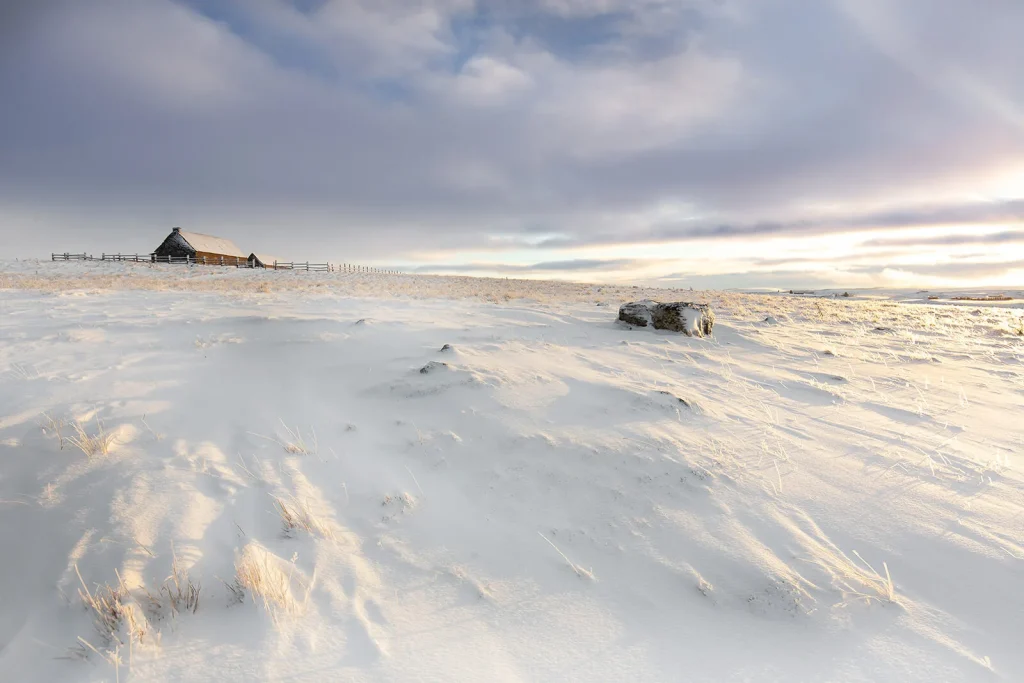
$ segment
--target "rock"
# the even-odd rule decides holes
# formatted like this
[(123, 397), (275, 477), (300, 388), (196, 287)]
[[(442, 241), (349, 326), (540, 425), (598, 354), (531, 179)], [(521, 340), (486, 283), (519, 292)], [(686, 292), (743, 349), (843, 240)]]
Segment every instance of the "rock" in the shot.
[(441, 353), (442, 352), (448, 352), (453, 351), (453, 347), (450, 344), (446, 343), (440, 348)]
[(667, 396), (688, 408), (693, 408), (691, 402), (683, 398), (677, 396), (668, 391), (660, 390), (656, 393)]
[(662, 303), (650, 300), (625, 303), (620, 307), (618, 320), (637, 327), (650, 327), (680, 332), (690, 336), (702, 337), (711, 335), (714, 322), (714, 315), (709, 305), (689, 302), (678, 302)]
[(628, 303), (621, 305), (619, 311), (619, 320), (631, 325), (641, 327), (646, 327), (652, 323), (652, 311), (655, 306), (659, 305), (658, 302), (650, 300), (641, 301)]
[(435, 371), (448, 369), (448, 364), (446, 363), (434, 361), (430, 361), (418, 371), (422, 374), (428, 374)]
[(774, 316), (768, 315), (762, 322), (766, 325), (777, 325), (778, 321)]

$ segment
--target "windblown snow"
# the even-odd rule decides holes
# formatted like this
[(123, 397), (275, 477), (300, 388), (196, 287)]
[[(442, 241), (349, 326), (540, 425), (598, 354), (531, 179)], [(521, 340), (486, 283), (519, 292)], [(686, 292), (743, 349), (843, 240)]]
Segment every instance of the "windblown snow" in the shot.
[[(1024, 479), (1024, 341), (1020, 308), (970, 303), (942, 306), (863, 297), (837, 299), (408, 275), (269, 272), (160, 265), (19, 262), (0, 264), (0, 681), (1018, 681), (1024, 679)], [(628, 328), (615, 322), (619, 304), (644, 298), (708, 302), (717, 318), (710, 338)]]

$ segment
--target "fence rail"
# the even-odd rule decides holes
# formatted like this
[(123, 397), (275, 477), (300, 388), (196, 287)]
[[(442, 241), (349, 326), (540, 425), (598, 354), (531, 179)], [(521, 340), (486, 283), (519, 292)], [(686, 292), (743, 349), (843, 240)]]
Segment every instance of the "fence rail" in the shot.
[(268, 270), (284, 270), (314, 272), (362, 273), (383, 274), (401, 274), (398, 270), (377, 268), (344, 263), (340, 264), (303, 262), (280, 262), (276, 261), (272, 264), (259, 265), (256, 261), (235, 257), (194, 257), (158, 256), (154, 254), (111, 254), (101, 253), (100, 257), (84, 253), (51, 253), (51, 261), (103, 261), (216, 266), (243, 268), (264, 268)]

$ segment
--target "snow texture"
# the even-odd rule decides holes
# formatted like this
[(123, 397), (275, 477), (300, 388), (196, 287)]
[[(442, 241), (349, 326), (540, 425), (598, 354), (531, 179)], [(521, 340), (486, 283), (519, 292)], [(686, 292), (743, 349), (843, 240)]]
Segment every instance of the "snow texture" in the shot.
[(232, 241), (227, 239), (203, 234), (185, 231), (180, 231), (180, 234), (196, 252), (201, 252), (218, 254), (243, 258), (247, 258), (248, 254), (240, 250)]
[(401, 275), (277, 272), (146, 264), (6, 262), (0, 266), (0, 676), (5, 681), (1013, 681), (1024, 680), (1024, 480), (1023, 476), (1024, 352), (1020, 303), (932, 305), (910, 292), (832, 299), (716, 292), (686, 294), (715, 308), (713, 337), (632, 333), (609, 313), (627, 301), (679, 298), (677, 292), (621, 286)]

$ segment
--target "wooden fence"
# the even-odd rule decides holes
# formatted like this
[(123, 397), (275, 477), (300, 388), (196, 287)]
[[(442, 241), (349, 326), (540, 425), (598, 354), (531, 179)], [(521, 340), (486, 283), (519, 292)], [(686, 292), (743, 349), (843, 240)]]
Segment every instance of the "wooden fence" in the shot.
[[(231, 257), (219, 257), (215, 258), (186, 256), (182, 257), (166, 256), (157, 256), (153, 254), (110, 254), (102, 253), (100, 257), (83, 253), (66, 253), (51, 253), (51, 261), (109, 261), (124, 262), (219, 266), (242, 268), (260, 268), (256, 263), (243, 258)], [(285, 270), (313, 272), (365, 273), (384, 274), (401, 274), (397, 270), (377, 268), (352, 264), (340, 264), (304, 262), (275, 262), (264, 267), (269, 270)]]

